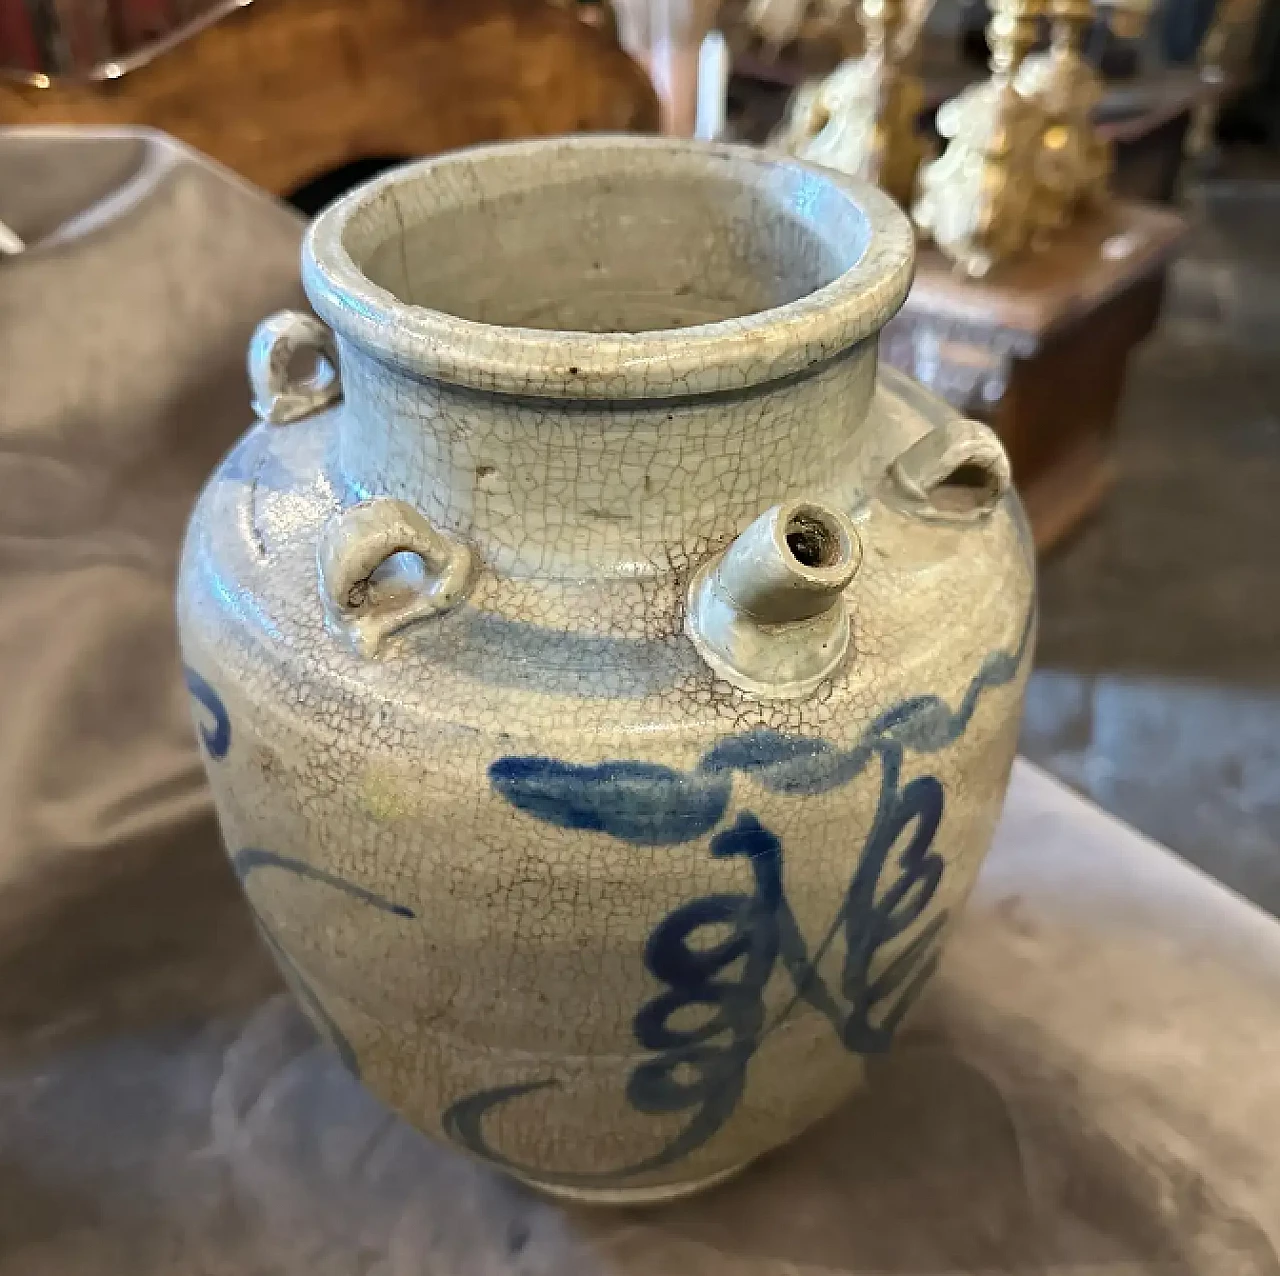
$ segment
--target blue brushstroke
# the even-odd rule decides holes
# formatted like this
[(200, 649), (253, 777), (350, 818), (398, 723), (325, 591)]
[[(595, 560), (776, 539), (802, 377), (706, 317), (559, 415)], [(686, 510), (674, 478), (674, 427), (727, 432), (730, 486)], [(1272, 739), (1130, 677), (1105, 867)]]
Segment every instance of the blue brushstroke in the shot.
[[(337, 1054), (346, 1068), (358, 1079), (361, 1071), (357, 1053), (298, 966), (277, 939), (261, 914), (249, 899), (249, 905), (258, 929), (291, 989), (326, 1041)], [(252, 873), (261, 868), (278, 868), (308, 880), (324, 884), (377, 909), (402, 918), (413, 919), (416, 914), (408, 907), (388, 901), (367, 889), (299, 860), (256, 848), (245, 848), (231, 856), (232, 867), (243, 886)]]
[(252, 872), (262, 868), (278, 868), (310, 881), (322, 883), (385, 912), (404, 918), (412, 919), (416, 916), (411, 908), (387, 900), (364, 887), (349, 882), (331, 873), (300, 860), (257, 848), (243, 848), (232, 856), (232, 867), (243, 885)]
[(189, 666), (184, 666), (184, 680), (189, 693), (210, 714), (211, 724), (200, 723), (198, 730), (203, 746), (210, 757), (220, 761), (227, 755), (231, 741), (231, 725), (229, 715), (218, 693), (199, 673)]
[(349, 1040), (338, 1025), (297, 965), (278, 941), (262, 916), (250, 903), (250, 910), (260, 935), (271, 953), (287, 984), (325, 1042), (335, 1053), (346, 1069), (359, 1081), (362, 1074), (357, 1053)]
[[(408, 907), (390, 902), (367, 889), (296, 859), (256, 848), (244, 848), (231, 856), (233, 869), (242, 885), (255, 870), (268, 867), (278, 868), (309, 880), (319, 882), (392, 915), (412, 919), (416, 915)], [(275, 937), (260, 914), (250, 903), (256, 925), (291, 988), (345, 1066), (358, 1078), (360, 1070), (355, 1051), (304, 976)], [(222, 759), (228, 752), (231, 740), (230, 719), (220, 697), (210, 684), (193, 669), (184, 666), (184, 678), (189, 692), (210, 713), (212, 724), (200, 724), (199, 731), (203, 746), (211, 758)]]
[(514, 756), (497, 759), (488, 770), (492, 786), (515, 807), (547, 823), (563, 828), (606, 832), (636, 845), (662, 845), (691, 840), (709, 833), (723, 816), (731, 793), (732, 777), (683, 772), (656, 764), (633, 762), (606, 762), (596, 766), (579, 766), (547, 758)]
[(962, 737), (986, 690), (1009, 684), (1017, 676), (1034, 630), (1034, 609), (1028, 614), (1015, 650), (988, 654), (954, 710), (938, 695), (909, 697), (874, 718), (854, 745), (844, 750), (821, 738), (792, 737), (765, 728), (720, 741), (689, 771), (635, 761), (609, 761), (586, 767), (540, 756), (510, 756), (497, 759), (488, 770), (493, 787), (513, 806), (557, 827), (603, 832), (635, 845), (668, 845), (694, 840), (707, 834), (722, 819), (731, 795), (732, 773), (746, 774), (770, 792), (797, 795), (821, 794), (849, 784), (889, 747), (933, 754)]
[[(233, 869), (242, 886), (253, 872), (262, 868), (278, 868), (300, 877), (326, 885), (375, 908), (399, 917), (413, 919), (416, 915), (410, 908), (389, 901), (369, 890), (297, 859), (253, 847), (242, 849), (231, 856)], [(360, 1068), (355, 1051), (307, 980), (274, 935), (261, 915), (249, 902), (256, 926), (293, 991), (348, 1070), (359, 1078)], [(231, 726), (228, 713), (215, 689), (194, 669), (184, 665), (184, 679), (189, 692), (209, 713), (212, 723), (199, 725), (200, 739), (210, 757), (218, 761), (226, 756), (231, 742)]]
[[(863, 1055), (887, 1052), (899, 1023), (935, 969), (938, 955), (933, 941), (946, 921), (946, 912), (939, 914), (898, 953), (874, 980), (869, 976), (874, 957), (884, 944), (906, 932), (922, 915), (938, 889), (944, 869), (943, 858), (932, 849), (944, 812), (944, 789), (938, 778), (925, 774), (899, 787), (900, 754), (887, 751), (882, 760), (882, 783), (876, 816), (841, 911), (844, 925), (845, 955), (840, 991), (848, 1010), (838, 1034), (847, 1050)], [(906, 844), (896, 859), (900, 874), (886, 886), (882, 882), (890, 851), (906, 836)]]
[[(643, 1162), (595, 1174), (564, 1173), (517, 1165), (489, 1146), (483, 1127), (486, 1116), (508, 1102), (560, 1083), (546, 1077), (477, 1093), (454, 1104), (444, 1115), (445, 1133), (474, 1154), (508, 1170), (567, 1186), (608, 1186), (673, 1164), (708, 1142), (733, 1114), (744, 1090), (748, 1066), (760, 1043), (805, 1001), (827, 1019), (846, 1050), (862, 1055), (883, 1053), (937, 965), (937, 940), (947, 920), (945, 910), (924, 924), (873, 979), (870, 972), (878, 951), (919, 923), (941, 883), (945, 862), (932, 848), (946, 807), (943, 785), (931, 774), (900, 783), (904, 753), (935, 753), (962, 737), (985, 690), (1010, 683), (1023, 665), (1036, 619), (1030, 611), (1015, 650), (988, 654), (954, 710), (937, 695), (906, 698), (874, 719), (853, 746), (842, 750), (828, 742), (760, 730), (719, 741), (689, 773), (647, 763), (612, 761), (585, 767), (541, 757), (502, 757), (489, 769), (493, 785), (514, 807), (558, 827), (599, 831), (639, 846), (690, 842), (715, 828), (728, 808), (733, 774), (746, 774), (771, 793), (822, 794), (849, 783), (877, 761), (881, 780), (877, 809), (840, 908), (815, 950), (810, 954), (783, 889), (782, 842), (747, 811), (711, 839), (713, 859), (743, 857), (752, 870), (754, 892), (702, 896), (675, 909), (652, 931), (643, 953), (647, 970), (665, 989), (636, 1013), (632, 1035), (653, 1057), (635, 1067), (628, 1081), (627, 1098), (634, 1110), (650, 1114), (692, 1113), (681, 1133)], [(793, 985), (793, 995), (773, 1022), (765, 1022), (764, 989), (780, 964)], [(845, 951), (838, 990), (829, 988), (818, 971), (833, 941), (842, 934)], [(674, 1029), (669, 1020), (690, 1006), (706, 1007), (708, 1017), (696, 1028)], [(707, 926), (729, 927), (729, 936), (708, 947), (690, 945), (694, 933)], [(896, 875), (886, 881), (891, 854), (897, 846)]]

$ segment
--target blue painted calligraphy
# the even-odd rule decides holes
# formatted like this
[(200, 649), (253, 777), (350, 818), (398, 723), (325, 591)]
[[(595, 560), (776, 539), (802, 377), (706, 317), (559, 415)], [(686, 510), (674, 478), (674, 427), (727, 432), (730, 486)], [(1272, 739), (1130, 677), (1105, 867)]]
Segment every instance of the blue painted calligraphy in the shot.
[[(665, 989), (638, 1011), (632, 1023), (635, 1039), (654, 1056), (635, 1067), (627, 1084), (627, 1099), (635, 1110), (649, 1114), (691, 1113), (681, 1133), (651, 1157), (608, 1173), (584, 1175), (516, 1165), (489, 1146), (482, 1126), (487, 1115), (509, 1101), (559, 1084), (548, 1077), (480, 1092), (455, 1103), (444, 1116), (445, 1133), (475, 1154), (512, 1171), (571, 1186), (608, 1185), (673, 1164), (710, 1139), (732, 1115), (744, 1089), (748, 1066), (760, 1042), (805, 1002), (827, 1018), (845, 1049), (864, 1055), (882, 1052), (937, 965), (936, 942), (947, 916), (940, 910), (908, 939), (901, 938), (922, 919), (940, 884), (945, 864), (933, 848), (945, 806), (944, 786), (931, 774), (900, 782), (904, 752), (935, 753), (963, 735), (985, 689), (1012, 682), (1029, 645), (1035, 617), (1029, 614), (1016, 650), (988, 655), (954, 711), (936, 695), (904, 699), (874, 720), (853, 747), (842, 750), (825, 741), (758, 731), (722, 740), (690, 771), (618, 761), (583, 767), (540, 757), (501, 757), (490, 769), (491, 783), (514, 807), (558, 827), (600, 831), (637, 846), (688, 843), (715, 830), (729, 807), (734, 773), (746, 774), (769, 792), (819, 794), (849, 783), (876, 761), (881, 774), (878, 804), (841, 907), (811, 954), (783, 891), (783, 844), (752, 814), (745, 811), (709, 842), (713, 859), (743, 857), (751, 868), (755, 891), (699, 897), (673, 910), (651, 933), (643, 955), (647, 970)], [(791, 981), (792, 995), (776, 1018), (766, 1023), (764, 988), (779, 966)], [(843, 937), (844, 953), (839, 987), (830, 989), (818, 969), (837, 936)], [(708, 1015), (697, 1028), (675, 1029), (671, 1019), (689, 1006), (705, 1007)], [(691, 937), (703, 927), (729, 928), (728, 936), (708, 947), (691, 944)], [(873, 975), (875, 956), (894, 940), (893, 956)]]

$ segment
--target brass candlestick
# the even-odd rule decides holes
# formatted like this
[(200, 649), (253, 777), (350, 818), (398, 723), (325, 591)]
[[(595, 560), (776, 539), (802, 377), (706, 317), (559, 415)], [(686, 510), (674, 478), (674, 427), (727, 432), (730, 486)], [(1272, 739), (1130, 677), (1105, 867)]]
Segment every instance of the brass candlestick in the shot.
[(1196, 107), (1186, 143), (1186, 153), (1193, 158), (1202, 156), (1211, 147), (1221, 102), (1219, 93), (1212, 90), (1246, 74), (1262, 8), (1261, 0), (1219, 0), (1211, 23), (1201, 43), (1197, 58), (1201, 78), (1208, 90)]
[(1036, 205), (1037, 229), (1048, 232), (1064, 228), (1080, 208), (1100, 207), (1107, 200), (1112, 158), (1109, 146), (1099, 137), (1092, 116), (1103, 95), (1103, 84), (1097, 72), (1086, 63), (1080, 52), (1094, 17), (1093, 0), (1049, 0), (1053, 21), (1051, 49), (1026, 57), (1015, 78), (1016, 90), (1039, 106), (1045, 117), (1036, 168), (1037, 194)]
[(938, 113), (938, 131), (950, 142), (943, 154), (920, 170), (920, 193), (912, 212), (917, 226), (966, 273), (976, 278), (1028, 246), (1037, 227), (1037, 164), (1045, 116), (1040, 104), (1019, 94), (1013, 81), (1035, 40), (1044, 0), (997, 0), (987, 31), (992, 50), (990, 79), (968, 89), (944, 105)]
[[(800, 87), (786, 119), (771, 144), (796, 156), (873, 181), (904, 205), (910, 204), (918, 169), (927, 149), (915, 129), (924, 101), (922, 85), (908, 65), (914, 50), (901, 42), (907, 10), (904, 0), (861, 0), (858, 17), (865, 34), (865, 53), (844, 63), (823, 81)], [(917, 37), (922, 22), (912, 22)]]

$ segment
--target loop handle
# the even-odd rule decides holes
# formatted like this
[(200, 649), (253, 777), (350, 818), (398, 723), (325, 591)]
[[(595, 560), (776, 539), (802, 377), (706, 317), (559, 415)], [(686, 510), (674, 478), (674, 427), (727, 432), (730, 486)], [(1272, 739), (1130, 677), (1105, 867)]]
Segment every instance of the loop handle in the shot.
[(889, 478), (902, 501), (921, 516), (949, 522), (976, 521), (992, 512), (1012, 486), (1011, 466), (1006, 451), (994, 431), (976, 420), (955, 417), (932, 429), (899, 455), (889, 466)]
[[(300, 420), (335, 402), (341, 394), (336, 346), (331, 331), (312, 315), (282, 310), (260, 323), (251, 339), (247, 359), (255, 413), (263, 422), (283, 424)], [(296, 366), (300, 356), (310, 356), (312, 367), (300, 375)]]
[[(439, 532), (412, 506), (393, 498), (374, 498), (348, 508), (335, 516), (325, 527), (317, 554), (322, 597), (329, 620), (364, 657), (376, 656), (387, 636), (415, 622), (445, 612), (464, 599), (473, 568), (470, 549)], [(380, 595), (371, 577), (394, 555), (403, 551), (417, 555), (425, 565), (425, 581)]]

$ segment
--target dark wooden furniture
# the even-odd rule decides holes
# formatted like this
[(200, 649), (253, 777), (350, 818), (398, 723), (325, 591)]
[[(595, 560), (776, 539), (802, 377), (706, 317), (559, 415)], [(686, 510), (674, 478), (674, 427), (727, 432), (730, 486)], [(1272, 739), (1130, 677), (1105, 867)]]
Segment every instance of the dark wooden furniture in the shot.
[(1228, 80), (1207, 78), (1194, 68), (1169, 68), (1111, 86), (1099, 111), (1099, 131), (1113, 143), (1115, 160), (1112, 188), (1118, 196), (1170, 204), (1176, 199), (1183, 162), (1188, 150), (1188, 139), (1198, 113), (1207, 111), (1211, 117), (1222, 99), (1234, 90)]
[(915, 282), (904, 308), (884, 331), (881, 356), (939, 393), (959, 409), (992, 425), (1007, 446), (1039, 549), (1051, 547), (1098, 505), (1112, 480), (1111, 442), (1130, 353), (1150, 332), (1158, 319), (1166, 273), (1186, 229), (1183, 219), (1167, 210), (1119, 201), (1109, 213), (1074, 226), (1049, 249), (998, 269), (987, 279), (975, 282), (955, 275), (947, 261), (932, 247), (921, 248)]
[(288, 195), (327, 172), (367, 159), (396, 160), (486, 140), (577, 131), (655, 131), (659, 105), (647, 75), (606, 35), (542, 0), (256, 0), (116, 79), (48, 85), (0, 79), (0, 125), (143, 125), (166, 131), (276, 194)]

